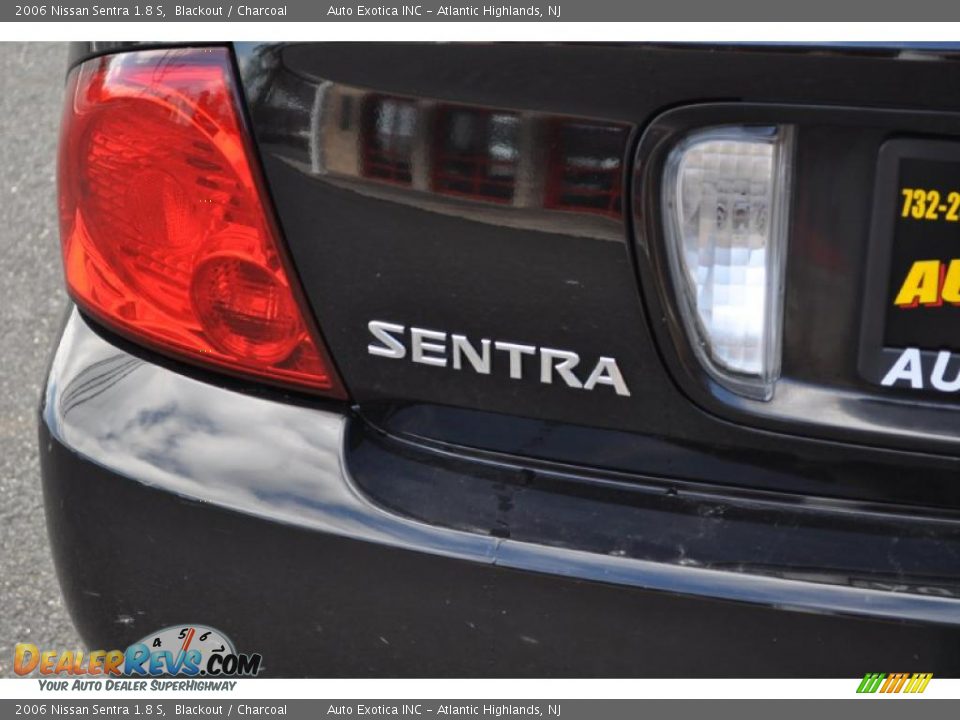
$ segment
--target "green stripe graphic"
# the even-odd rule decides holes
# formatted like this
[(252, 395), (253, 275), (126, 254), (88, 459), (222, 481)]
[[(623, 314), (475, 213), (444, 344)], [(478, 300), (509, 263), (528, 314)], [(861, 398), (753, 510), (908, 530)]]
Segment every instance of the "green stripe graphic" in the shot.
[(866, 673), (856, 692), (859, 693), (875, 693), (878, 689), (885, 678), (887, 677), (886, 673)]

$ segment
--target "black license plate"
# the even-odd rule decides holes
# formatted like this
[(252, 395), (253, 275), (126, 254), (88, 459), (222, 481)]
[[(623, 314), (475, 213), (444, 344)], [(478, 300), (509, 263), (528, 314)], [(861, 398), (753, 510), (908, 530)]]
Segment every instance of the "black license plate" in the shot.
[(893, 224), (884, 336), (884, 345), (888, 347), (960, 350), (960, 162), (902, 157), (899, 163), (896, 204)]
[(860, 351), (860, 372), (869, 381), (888, 387), (930, 391), (932, 372), (939, 360), (938, 382), (957, 375), (960, 363), (960, 331), (960, 143), (905, 139), (889, 141), (881, 148), (876, 186)]

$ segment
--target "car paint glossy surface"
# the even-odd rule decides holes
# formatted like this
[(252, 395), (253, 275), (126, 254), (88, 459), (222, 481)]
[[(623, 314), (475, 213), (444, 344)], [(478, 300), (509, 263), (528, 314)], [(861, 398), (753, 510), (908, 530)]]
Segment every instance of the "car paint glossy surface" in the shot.
[[(937, 507), (958, 507), (957, 410), (948, 406), (923, 418), (854, 378), (862, 267), (871, 207), (873, 147), (880, 137), (922, 123), (919, 132), (951, 132), (957, 102), (937, 91), (960, 73), (953, 53), (886, 49), (551, 45), (373, 45), (239, 44), (238, 63), (258, 144), (286, 237), (325, 335), (364, 418), (390, 432), (462, 446), (649, 476), (821, 496)], [(651, 190), (631, 174), (639, 135), (656, 131), (655, 119), (671, 107), (721, 102), (741, 122), (747, 107), (765, 107), (789, 119), (791, 106), (813, 106), (798, 150), (802, 172), (788, 283), (785, 372), (791, 379), (775, 407), (754, 409), (733, 398), (695, 392), (676, 376), (681, 358), (671, 348), (664, 326), (675, 322), (656, 299), (665, 289), (637, 261), (655, 238), (615, 206), (544, 208), (549, 180), (522, 170), (530, 167), (547, 176), (565, 155), (549, 129), (573, 123), (623, 132), (624, 208)], [(615, 356), (631, 390), (631, 397), (425, 367), (370, 356), (366, 326), (371, 319), (573, 350), (585, 358)], [(517, 117), (513, 199), (454, 196), (437, 184), (438, 153), (452, 141), (449, 107), (483, 118)], [(405, 113), (412, 140), (397, 146), (411, 175), (380, 178), (363, 162), (378, 141), (376, 119)], [(896, 108), (877, 126), (869, 109)], [(833, 183), (848, 175), (857, 181), (839, 188)], [(635, 259), (634, 233), (644, 236)], [(813, 342), (810, 326), (827, 336)]]
[[(791, 503), (785, 498), (711, 495), (703, 488), (644, 488), (607, 477), (578, 477), (553, 469), (432, 451), (382, 436), (342, 410), (290, 404), (203, 382), (127, 349), (73, 311), (53, 362), (41, 411), (40, 444), (49, 532), (64, 593), (81, 634), (92, 647), (123, 647), (149, 631), (191, 618), (212, 618), (240, 647), (263, 653), (268, 674), (301, 676), (716, 675), (718, 658), (729, 656), (720, 675), (856, 675), (864, 662), (918, 662), (940, 674), (956, 673), (960, 608), (955, 567), (960, 521), (948, 516), (896, 515), (874, 509)], [(448, 506), (446, 523), (427, 522), (402, 508), (375, 503), (365, 491), (372, 482), (396, 485), (427, 516), (432, 503)], [(496, 508), (493, 526), (483, 512)]]
[[(958, 57), (952, 48), (489, 44), (248, 44), (234, 47), (248, 116), (285, 239), (319, 325), (351, 395), (352, 404), (321, 400), (177, 363), (132, 345), (74, 311), (69, 318), (48, 378), (39, 434), (49, 527), (63, 590), (82, 635), (94, 646), (119, 644), (175, 622), (213, 618), (244, 649), (263, 653), (272, 675), (421, 676), (854, 676), (880, 664), (956, 675), (960, 537), (956, 407), (929, 407), (878, 394), (856, 377), (857, 322), (872, 200), (873, 150), (889, 132), (960, 134), (960, 99), (939, 90), (960, 80)], [(658, 285), (656, 217), (643, 211), (656, 188), (656, 144), (684, 126), (674, 113), (700, 113), (706, 123), (766, 114), (803, 125), (798, 159), (803, 175), (791, 245), (784, 385), (775, 413), (737, 401), (702, 382), (673, 334), (668, 288)], [(371, 356), (368, 322), (374, 320), (576, 351), (586, 362), (615, 356), (632, 391), (629, 397), (538, 382), (532, 365), (522, 380)], [(823, 287), (834, 292), (834, 305), (810, 292)], [(812, 297), (815, 321), (801, 315)]]

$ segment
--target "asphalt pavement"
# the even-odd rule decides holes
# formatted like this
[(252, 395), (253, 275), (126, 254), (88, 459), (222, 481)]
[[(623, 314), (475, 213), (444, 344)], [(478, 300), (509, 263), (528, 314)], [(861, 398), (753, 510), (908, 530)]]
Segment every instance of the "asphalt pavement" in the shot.
[(43, 510), (36, 443), (37, 407), (46, 365), (66, 306), (59, 255), (55, 192), (56, 148), (67, 50), (65, 45), (48, 43), (0, 43), (0, 318), (0, 549), (0, 677), (13, 676), (13, 646), (18, 642), (32, 642), (43, 648), (75, 649), (81, 645), (62, 601), (50, 554)]

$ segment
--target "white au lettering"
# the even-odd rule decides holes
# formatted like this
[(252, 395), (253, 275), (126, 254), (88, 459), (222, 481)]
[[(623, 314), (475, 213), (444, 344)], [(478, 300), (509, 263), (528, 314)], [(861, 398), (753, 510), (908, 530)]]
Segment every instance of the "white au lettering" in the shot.
[(954, 379), (949, 381), (945, 379), (948, 364), (951, 358), (951, 354), (946, 351), (939, 351), (931, 377), (931, 384), (937, 390), (943, 392), (955, 392), (960, 390), (960, 370), (955, 371)]
[(951, 393), (960, 391), (960, 361), (948, 351), (939, 351), (927, 378), (924, 371), (922, 352), (917, 348), (907, 348), (899, 356), (881, 381), (881, 386), (892, 387), (900, 383), (907, 383), (911, 388), (921, 390), (928, 387), (941, 392)]
[(923, 389), (922, 368), (920, 352), (917, 348), (907, 348), (900, 356), (882, 380), (880, 385), (891, 386), (902, 380), (909, 381), (912, 388)]

